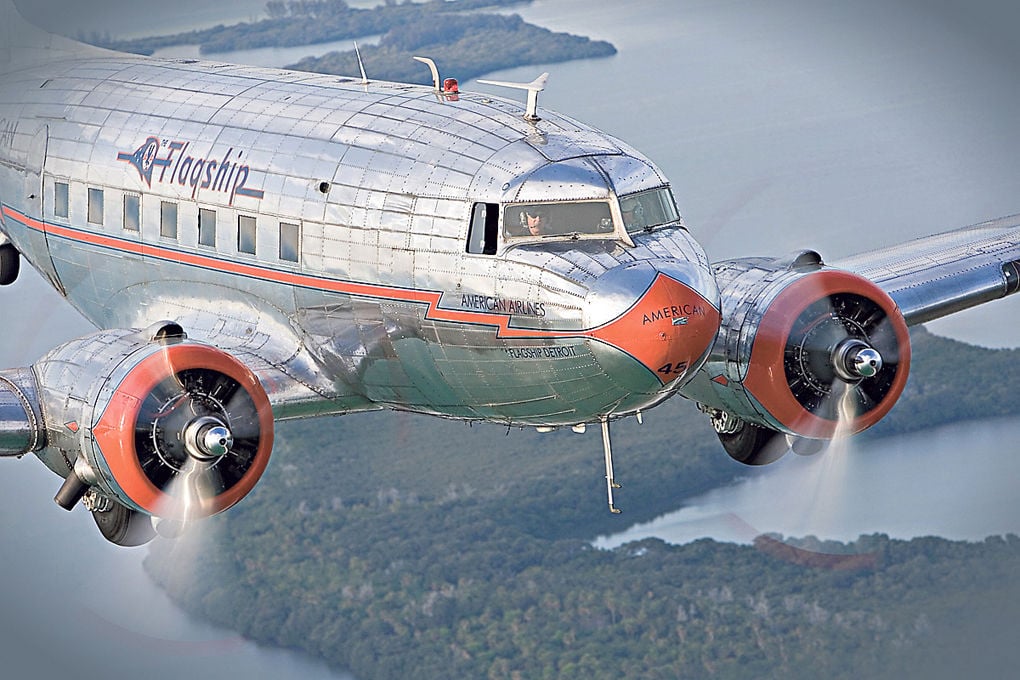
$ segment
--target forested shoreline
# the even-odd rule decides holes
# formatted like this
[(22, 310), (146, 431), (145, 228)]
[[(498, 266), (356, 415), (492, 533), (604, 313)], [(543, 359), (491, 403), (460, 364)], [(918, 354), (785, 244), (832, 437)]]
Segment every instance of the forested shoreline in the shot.
[[(361, 46), (361, 55), (371, 79), (427, 84), (432, 82), (429, 71), (411, 58), (416, 55), (431, 56), (445, 73), (466, 80), (492, 71), (522, 66), (615, 55), (617, 49), (607, 42), (550, 30), (523, 21), (519, 16), (491, 12), (527, 3), (531, 0), (431, 0), (427, 2), (387, 2), (371, 9), (352, 8), (342, 0), (276, 0), (267, 3), (267, 19), (162, 36), (123, 40), (104, 35), (84, 35), (79, 38), (97, 45), (119, 51), (150, 55), (160, 49), (180, 45), (198, 45), (203, 56), (254, 48), (308, 46), (311, 53), (318, 44), (380, 35), (378, 44)], [(288, 68), (337, 75), (358, 75), (360, 71), (352, 41), (351, 50), (307, 57)]]
[[(607, 552), (591, 548), (590, 539), (623, 526), (605, 511), (598, 437), (475, 426), (407, 414), (373, 413), (282, 424), (271, 469), (249, 499), (209, 523), (210, 534), (155, 545), (146, 565), (154, 577), (185, 610), (263, 643), (303, 650), (363, 680), (378, 678), (435, 678), (916, 677), (924, 669), (933, 677), (957, 677), (972, 667), (1020, 661), (1006, 637), (1016, 624), (1020, 598), (1014, 575), (1020, 567), (1020, 540), (1013, 536), (971, 544), (932, 538), (903, 541), (876, 534), (848, 544), (763, 537), (750, 547), (705, 540), (678, 547), (650, 539)], [(625, 421), (616, 428), (621, 503), (628, 525), (680, 506), (686, 499), (736, 479), (743, 470), (722, 452), (704, 416), (677, 398), (648, 414), (644, 427)], [(951, 415), (1016, 415), (1018, 406), (998, 393), (1020, 378), (1020, 351), (974, 348), (915, 329), (912, 379), (900, 405), (868, 436), (879, 437), (948, 422)], [(967, 361), (968, 375), (943, 370), (949, 356)], [(201, 555), (198, 567), (186, 568), (195, 550)]]
[[(574, 59), (607, 57), (617, 52), (611, 44), (565, 33), (559, 33), (525, 22), (518, 16), (475, 14), (446, 17), (441, 24), (413, 24), (383, 35), (378, 45), (368, 45), (360, 49), (370, 79), (427, 84), (431, 82), (430, 72), (411, 58), (416, 55), (428, 56), (438, 64), (444, 73), (465, 81), (493, 71), (535, 64), (555, 63)], [(309, 57), (287, 67), (293, 69), (339, 75), (359, 74), (356, 51), (350, 50), (345, 52), (332, 52), (320, 57)]]
[[(626, 526), (605, 510), (601, 451), (596, 432), (582, 436), (469, 425), (400, 413), (372, 414), (280, 424), (273, 464), (251, 497), (192, 536), (153, 545), (147, 570), (186, 611), (264, 644), (301, 650), (365, 680), (392, 678), (812, 678), (995, 677), (1020, 660), (1009, 634), (1018, 624), (1020, 540), (1013, 536), (969, 544), (931, 538), (902, 541), (875, 534), (847, 544), (762, 536), (750, 547), (705, 540), (678, 547), (650, 539), (605, 552), (591, 548), (590, 539)], [(269, 3), (269, 20), (114, 47), (145, 52), (181, 42), (201, 44), (204, 53), (259, 46), (305, 44), (377, 34), (379, 45), (363, 46), (361, 54), (371, 79), (429, 83), (428, 72), (409, 57), (424, 53), (461, 80), (511, 66), (613, 54), (613, 46), (532, 26), (516, 17), (481, 13), (415, 14), (469, 6), (463, 2), (354, 10), (339, 2)], [(614, 426), (625, 525), (653, 518), (740, 477), (744, 469), (725, 457), (705, 417), (683, 400), (677, 398), (648, 414), (645, 427), (628, 420)], [(974, 348), (915, 329), (912, 376), (901, 402), (883, 422), (862, 436), (873, 439), (927, 428), (956, 419), (1017, 415), (1020, 409), (1010, 393), (1020, 375), (1020, 351)], [(350, 76), (360, 72), (353, 51), (302, 61), (295, 67)]]

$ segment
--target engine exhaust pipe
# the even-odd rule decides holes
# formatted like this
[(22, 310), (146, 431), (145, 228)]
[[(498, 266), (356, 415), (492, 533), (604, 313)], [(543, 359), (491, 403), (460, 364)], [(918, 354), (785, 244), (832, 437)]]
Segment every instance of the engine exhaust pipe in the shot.
[(73, 467), (55, 496), (54, 501), (62, 508), (69, 511), (85, 496), (91, 486), (95, 485), (97, 480), (94, 470), (83, 456), (79, 456), (75, 462)]
[(89, 486), (72, 470), (65, 479), (53, 500), (62, 508), (69, 511), (73, 509), (87, 493)]

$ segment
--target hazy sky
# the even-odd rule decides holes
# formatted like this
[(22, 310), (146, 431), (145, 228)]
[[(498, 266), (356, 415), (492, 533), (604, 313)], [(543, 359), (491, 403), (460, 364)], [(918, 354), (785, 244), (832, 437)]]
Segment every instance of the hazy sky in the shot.
[[(538, 0), (529, 11), (544, 26), (611, 40), (622, 52), (616, 59), (557, 65), (541, 102), (620, 136), (659, 161), (673, 181), (685, 215), (713, 258), (786, 252), (795, 245), (846, 254), (856, 245), (948, 228), (1020, 210), (1020, 149), (1016, 129), (1020, 47), (1014, 37), (1020, 3), (962, 0), (889, 2), (836, 0), (636, 1), (606, 6), (572, 0)], [(0, 461), (0, 545), (5, 546), (2, 645), (5, 660), (22, 651), (20, 670), (43, 658), (70, 670), (86, 644), (94, 648), (76, 677), (92, 677), (109, 662), (109, 677), (137, 677), (146, 655), (118, 658), (115, 637), (94, 621), (80, 622), (81, 609), (107, 597), (114, 605), (114, 629), (135, 626), (135, 619), (122, 613), (138, 603), (129, 594), (116, 596), (118, 585), (134, 589), (136, 582), (122, 577), (87, 516), (60, 511), (50, 500), (60, 481), (32, 460)], [(263, 0), (15, 0), (29, 15), (73, 34), (79, 29), (152, 34), (257, 16)], [(28, 270), (12, 288), (0, 289), (0, 366), (26, 365), (53, 346), (90, 327)], [(986, 338), (998, 327), (1020, 328), (1020, 305), (1006, 303), (937, 325)], [(663, 78), (664, 52), (685, 51), (681, 74)], [(865, 137), (889, 142), (887, 147), (858, 147), (860, 131), (870, 126)], [(141, 631), (149, 637), (176, 636), (154, 625)], [(173, 660), (157, 653), (154, 661), (174, 672)], [(618, 20), (620, 6), (637, 15), (633, 22)], [(513, 73), (518, 81), (538, 74), (529, 67)], [(661, 22), (647, 20), (661, 10), (676, 14)], [(846, 26), (832, 25), (832, 16), (846, 16)], [(711, 42), (700, 56), (691, 46)], [(104, 635), (91, 644), (85, 630)], [(675, 19), (689, 11), (692, 22)], [(740, 11), (755, 15), (740, 21)]]
[[(1013, 34), (1020, 23), (1020, 3), (1001, 0), (901, 0), (882, 3), (835, 0), (784, 0), (760, 5), (754, 11), (762, 17), (762, 29), (745, 37), (764, 41), (786, 21), (790, 36), (780, 49), (801, 50), (806, 69), (834, 67), (832, 88), (857, 89), (857, 95), (874, 99), (874, 107), (903, 106), (887, 90), (902, 88), (907, 106), (917, 80), (945, 78), (950, 88), (962, 78), (984, 82), (933, 98), (932, 111), (913, 117), (911, 134), (931, 134), (930, 150), (943, 150), (936, 163), (959, 162), (956, 183), (1011, 184), (1020, 146), (1016, 142), (1017, 76), (1020, 71), (1020, 43)], [(847, 208), (819, 200), (825, 192), (790, 193), (780, 212), (766, 214), (752, 199), (753, 181), (725, 196), (727, 176), (711, 177), (705, 187), (698, 186), (700, 168), (675, 170), (667, 161), (664, 168), (672, 179), (688, 224), (713, 226), (736, 201), (746, 200), (745, 210), (725, 216), (733, 230), (714, 240), (699, 234), (713, 259), (752, 253), (739, 247), (756, 247), (757, 221), (768, 219), (772, 233), (798, 234), (796, 219), (841, 231), (841, 235), (803, 236), (795, 247), (816, 247), (828, 258), (868, 248), (877, 238), (871, 233), (857, 234), (858, 225), (841, 226), (830, 212)], [(106, 30), (116, 34), (152, 34), (259, 17), (264, 0), (83, 0), (14, 0), (30, 18), (68, 32)], [(543, 101), (620, 136), (660, 161), (659, 146), (675, 157), (691, 157), (698, 147), (681, 135), (670, 135), (669, 120), (690, 105), (681, 80), (658, 98), (662, 111), (642, 110), (642, 124), (635, 126), (621, 91), (609, 87), (600, 101), (586, 102), (584, 95), (557, 89), (557, 80), (564, 71), (590, 72), (590, 87), (606, 86), (600, 63), (556, 66)], [(923, 196), (926, 177), (918, 177), (900, 199), (880, 195), (901, 189), (896, 182), (881, 181), (882, 173), (874, 173), (874, 186), (866, 188), (866, 177), (847, 185), (848, 192), (860, 186), (861, 203), (853, 209), (862, 214), (874, 209), (880, 244), (895, 241), (900, 233), (913, 237), (1019, 211), (1018, 205), (981, 197), (952, 202), (961, 191), (929, 188), (930, 196)], [(574, 0), (536, 0), (522, 13), (549, 19), (542, 25), (606, 39), (632, 52), (642, 49), (643, 21), (620, 23), (602, 16), (611, 10), (588, 8), (579, 14)], [(1020, 330), (1005, 329), (1000, 317), (1020, 319), (1020, 299), (934, 323), (933, 330), (987, 345), (1020, 345)], [(818, 7), (846, 7), (844, 31), (830, 43), (831, 31), (811, 44)], [(898, 71), (895, 63), (888, 74), (864, 73), (862, 65), (873, 67), (893, 40), (903, 45), (899, 55), (915, 62)], [(694, 14), (713, 0), (674, 2), (669, 11)], [(729, 153), (728, 143), (748, 144), (747, 138), (719, 136), (712, 150), (718, 157)], [(719, 100), (719, 106), (745, 106), (752, 115), (764, 100), (746, 101), (739, 96)], [(627, 2), (635, 15), (662, 11), (655, 2)], [(775, 167), (762, 169), (759, 185), (777, 181)], [(695, 96), (729, 96), (723, 83)], [(772, 85), (767, 76), (758, 82), (747, 80), (747, 91)], [(743, 64), (748, 76), (770, 64)], [(947, 48), (939, 52), (937, 34), (948, 35)], [(957, 58), (963, 49), (970, 64), (963, 68)], [(744, 157), (729, 164), (739, 175)], [(659, 58), (650, 55), (648, 65), (655, 71)], [(728, 3), (741, 13), (748, 9), (741, 3)], [(348, 3), (361, 6), (379, 4), (371, 0)], [(910, 160), (890, 158), (888, 162), (906, 164)], [(698, 214), (704, 205), (717, 212)], [(905, 214), (895, 214), (897, 199)], [(682, 30), (674, 40), (688, 40)], [(855, 45), (863, 52), (855, 61)], [(777, 107), (776, 116), (789, 115)], [(692, 182), (682, 172), (695, 174)], [(859, 171), (871, 174), (863, 163)], [(861, 246), (850, 247), (856, 237)]]

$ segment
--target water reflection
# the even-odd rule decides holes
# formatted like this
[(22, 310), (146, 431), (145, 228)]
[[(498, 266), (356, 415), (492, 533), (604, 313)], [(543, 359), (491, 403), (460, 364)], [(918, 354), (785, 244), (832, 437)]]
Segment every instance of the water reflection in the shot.
[[(754, 254), (779, 254), (810, 245), (830, 258), (858, 250), (864, 237), (884, 244), (1018, 210), (1015, 59), (1002, 59), (986, 46), (1005, 47), (1006, 41), (980, 41), (934, 10), (907, 12), (905, 3), (716, 2), (647, 0), (595, 5), (587, 0), (540, 0), (513, 10), (539, 25), (610, 40), (621, 50), (611, 59), (541, 65), (489, 74), (489, 79), (530, 80), (547, 68), (553, 75), (541, 104), (581, 118), (650, 153), (672, 180), (685, 215), (713, 259)], [(0, 602), (7, 624), (0, 642), (5, 677), (238, 677), (330, 677), (323, 667), (254, 647), (233, 633), (196, 624), (173, 607), (140, 569), (145, 552), (107, 547), (84, 512), (65, 513), (49, 501), (59, 480), (32, 460), (3, 462), (0, 487), (7, 510), (0, 528), (5, 583)], [(900, 538), (930, 533), (967, 540), (1020, 529), (1016, 499), (1019, 461), (1014, 451), (1020, 423), (1004, 421), (956, 426), (930, 435), (854, 445), (844, 458), (784, 459), (776, 467), (750, 471), (745, 483), (704, 496), (683, 510), (599, 542), (604, 547), (654, 534), (677, 544), (705, 536), (745, 543), (762, 531), (845, 539), (877, 530)], [(67, 18), (68, 28), (148, 35), (258, 16), (264, 0), (180, 0), (175, 3), (110, 0), (99, 13), (90, 2), (18, 1), (44, 15)], [(48, 348), (90, 329), (26, 267), (21, 280), (0, 297), (4, 326), (0, 367), (27, 365)], [(1019, 300), (988, 306), (986, 322), (964, 315), (950, 319), (985, 345), (992, 333), (1016, 333)], [(212, 59), (255, 61), (235, 53)]]
[(774, 532), (789, 536), (811, 536), (848, 542), (862, 534), (881, 533), (904, 539), (931, 534), (958, 540), (981, 540), (990, 535), (1020, 533), (1017, 493), (1020, 489), (1020, 460), (1013, 447), (1002, 445), (1020, 438), (1020, 418), (962, 423), (918, 434), (867, 441), (851, 440), (846, 450), (832, 451), (810, 458), (789, 455), (770, 467), (748, 470), (748, 477), (738, 484), (713, 491), (691, 501), (686, 507), (614, 535), (597, 538), (595, 546), (609, 549), (641, 538), (656, 537), (676, 545), (707, 537), (729, 542), (750, 543), (759, 533)]
[[(321, 56), (333, 51), (348, 52), (354, 48), (354, 40), (346, 39), (338, 41), (292, 47), (274, 47), (256, 48), (219, 53), (203, 54), (198, 45), (178, 45), (166, 47), (156, 51), (153, 56), (162, 58), (199, 59), (225, 63), (270, 67), (280, 67), (296, 63), (309, 56)], [(381, 35), (360, 37), (356, 39), (359, 46), (376, 45), (381, 39)]]
[[(41, 500), (53, 495), (59, 479), (34, 460), (5, 461), (3, 485), (5, 507), (27, 509), (20, 517), (9, 511), (0, 525), (0, 545), (4, 545), (3, 574), (6, 585), (0, 593), (0, 604), (6, 624), (0, 640), (0, 653), (4, 661), (4, 677), (24, 678), (33, 677), (140, 677), (174, 680), (184, 677), (243, 677), (254, 680), (299, 677), (310, 680), (354, 680), (350, 675), (331, 672), (324, 664), (294, 652), (262, 648), (232, 632), (193, 620), (178, 609), (145, 573), (142, 564), (148, 549), (121, 549), (102, 541), (88, 513), (80, 506), (70, 513)], [(200, 555), (192, 563), (192, 568), (201, 569)]]

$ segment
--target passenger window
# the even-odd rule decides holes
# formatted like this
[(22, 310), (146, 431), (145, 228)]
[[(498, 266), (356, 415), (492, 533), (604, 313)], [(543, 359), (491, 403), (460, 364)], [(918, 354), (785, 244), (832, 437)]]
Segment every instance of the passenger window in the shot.
[(176, 203), (164, 201), (161, 204), (161, 216), (160, 235), (165, 238), (177, 240), (178, 232), (177, 226), (178, 222), (178, 207)]
[(102, 226), (104, 219), (104, 191), (100, 189), (88, 188), (88, 223)]
[(138, 232), (140, 229), (140, 196), (133, 194), (125, 194), (123, 198), (123, 229)]
[(66, 218), (69, 216), (69, 191), (68, 184), (63, 182), (55, 182), (54, 187), (54, 216)]
[(294, 224), (280, 222), (279, 255), (280, 259), (285, 261), (296, 262), (300, 260), (299, 249), (300, 243), (299, 226)]
[(498, 204), (476, 203), (473, 208), (470, 226), (467, 253), (492, 255), (496, 253), (496, 245), (499, 227), (499, 217)]
[(238, 252), (250, 254), (254, 255), (256, 251), (256, 218), (248, 216), (239, 216), (238, 221), (238, 235), (237, 246)]
[(208, 209), (200, 209), (198, 220), (198, 239), (199, 245), (213, 247), (216, 245), (216, 211)]

